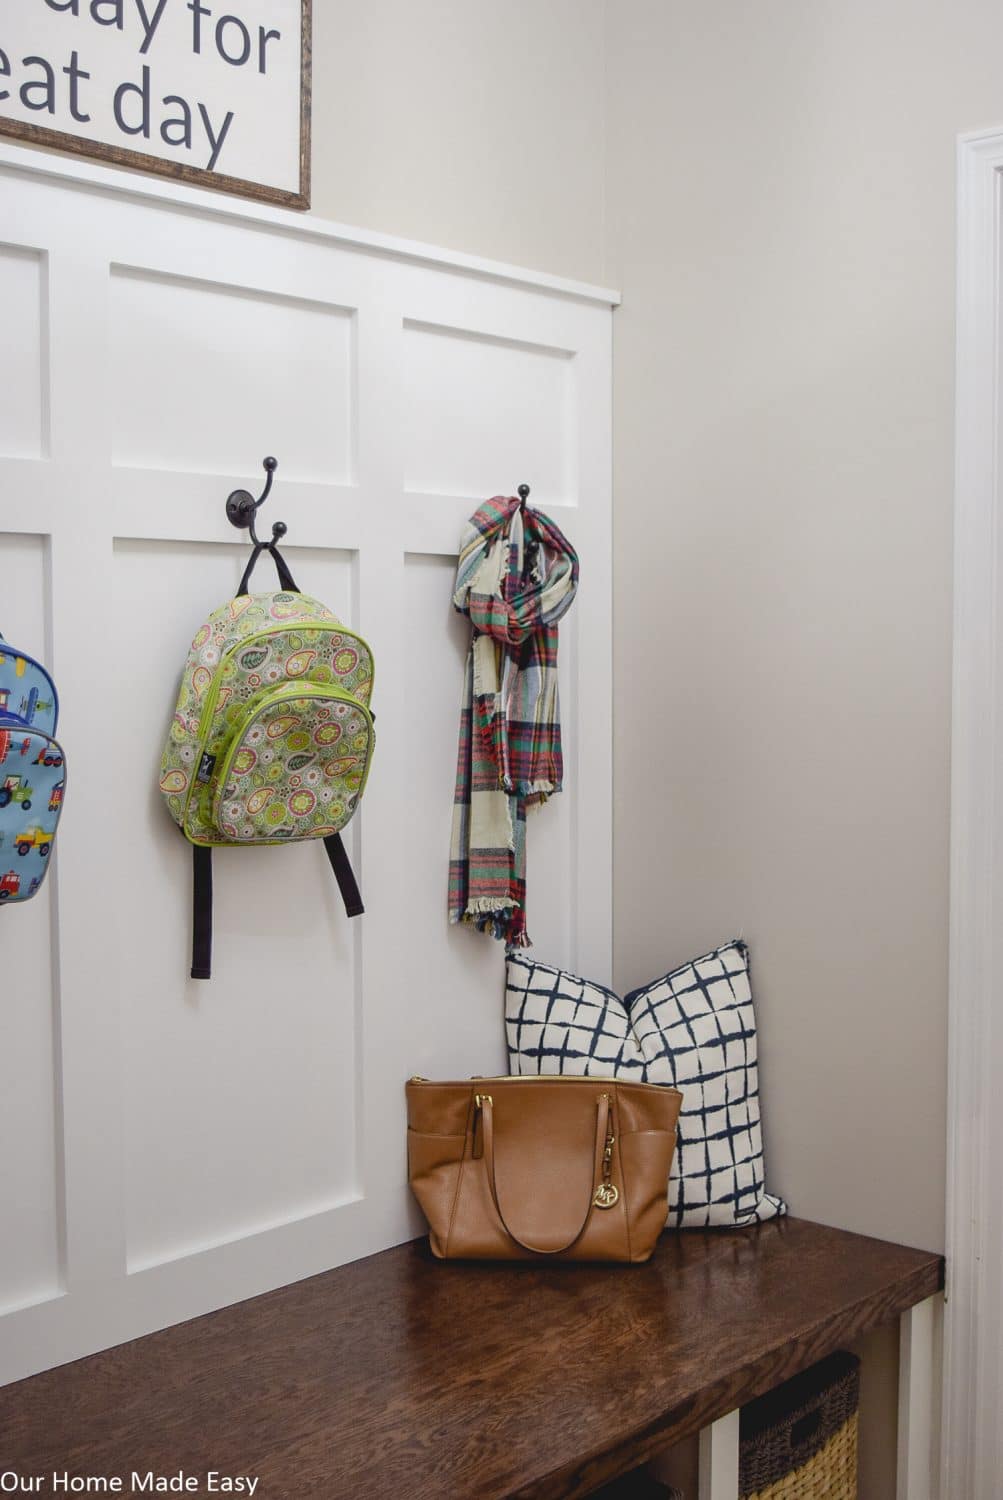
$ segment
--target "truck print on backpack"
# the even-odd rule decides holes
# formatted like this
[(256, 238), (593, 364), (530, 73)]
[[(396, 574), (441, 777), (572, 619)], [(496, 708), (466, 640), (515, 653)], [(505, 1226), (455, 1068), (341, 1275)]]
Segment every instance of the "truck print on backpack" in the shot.
[(11, 647), (0, 636), (0, 906), (29, 900), (40, 888), (48, 871), (65, 789), (65, 756), (54, 736), (58, 712), (58, 700), (52, 680), (45, 668), (25, 653)]

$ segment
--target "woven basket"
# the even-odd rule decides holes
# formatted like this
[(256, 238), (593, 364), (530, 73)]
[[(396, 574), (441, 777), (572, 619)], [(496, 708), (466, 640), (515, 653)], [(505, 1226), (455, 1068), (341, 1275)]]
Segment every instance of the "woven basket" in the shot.
[(744, 1408), (741, 1413), (739, 1495), (745, 1500), (857, 1500), (857, 1412), (859, 1396), (859, 1360), (840, 1351)]

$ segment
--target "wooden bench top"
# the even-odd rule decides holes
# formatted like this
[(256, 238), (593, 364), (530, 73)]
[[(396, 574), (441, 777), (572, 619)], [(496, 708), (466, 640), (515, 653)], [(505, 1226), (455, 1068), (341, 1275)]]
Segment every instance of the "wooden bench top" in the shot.
[(256, 1500), (398, 1500), (581, 1496), (936, 1292), (943, 1284), (942, 1257), (791, 1218), (740, 1231), (694, 1231), (663, 1235), (652, 1262), (639, 1267), (435, 1263), (419, 1240), (0, 1389), (0, 1470), (46, 1477), (40, 1494), (51, 1494), (51, 1473), (124, 1477), (123, 1493), (132, 1493), (132, 1472), (195, 1476), (204, 1497), (209, 1473), (257, 1477)]

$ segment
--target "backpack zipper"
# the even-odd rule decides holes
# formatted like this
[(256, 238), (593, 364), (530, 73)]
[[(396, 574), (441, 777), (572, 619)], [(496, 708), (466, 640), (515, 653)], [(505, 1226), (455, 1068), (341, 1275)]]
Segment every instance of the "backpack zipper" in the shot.
[[(200, 746), (207, 732), (214, 712), (222, 683), (223, 669), (226, 662), (234, 653), (248, 649), (256, 642), (275, 634), (312, 629), (327, 630), (329, 634), (337, 633), (348, 634), (364, 646), (373, 666), (372, 652), (367, 642), (354, 631), (341, 625), (329, 625), (328, 621), (305, 625), (286, 622), (274, 625), (245, 637), (231, 646), (223, 653), (217, 666), (200, 717), (197, 735)], [(370, 679), (371, 692), (375, 677), (375, 669)]]

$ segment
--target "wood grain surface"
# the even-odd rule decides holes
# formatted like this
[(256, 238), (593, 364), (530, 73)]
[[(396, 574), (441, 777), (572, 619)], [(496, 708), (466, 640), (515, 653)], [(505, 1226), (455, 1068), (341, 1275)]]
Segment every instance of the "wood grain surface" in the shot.
[(692, 1231), (663, 1235), (652, 1262), (640, 1267), (435, 1263), (419, 1240), (0, 1390), (0, 1470), (44, 1477), (40, 1494), (49, 1494), (52, 1472), (123, 1477), (128, 1494), (132, 1471), (196, 1475), (204, 1495), (207, 1470), (257, 1477), (256, 1500), (508, 1497), (579, 1497), (935, 1292), (944, 1284), (941, 1257), (790, 1218), (739, 1231)]

